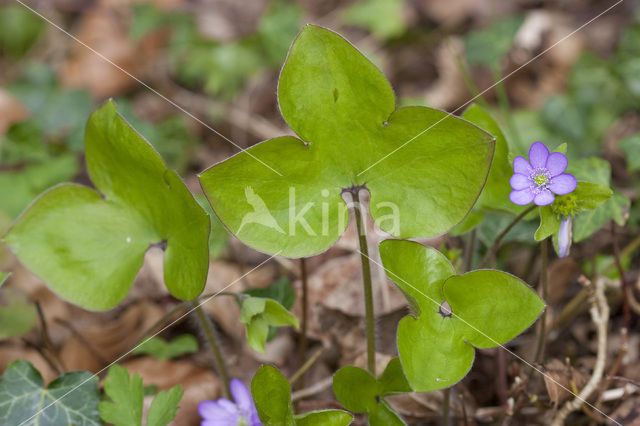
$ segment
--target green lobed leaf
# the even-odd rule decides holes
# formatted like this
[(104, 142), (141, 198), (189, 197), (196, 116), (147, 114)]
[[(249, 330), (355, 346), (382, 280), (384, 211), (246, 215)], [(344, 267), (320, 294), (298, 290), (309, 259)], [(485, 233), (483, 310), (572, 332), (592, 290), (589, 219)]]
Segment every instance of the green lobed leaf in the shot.
[(611, 220), (622, 226), (626, 223), (626, 219), (630, 206), (630, 200), (624, 195), (618, 192), (614, 192), (612, 197), (607, 200), (597, 209), (585, 212), (577, 215), (573, 223), (573, 242), (579, 242), (587, 238), (600, 229)]
[(89, 120), (85, 137), (87, 166), (89, 174), (98, 192), (83, 186), (72, 184), (59, 185), (42, 194), (20, 217), (5, 236), (4, 241), (23, 263), (63, 298), (89, 309), (107, 309), (113, 307), (125, 297), (143, 261), (144, 254), (151, 244), (165, 246), (164, 272), (165, 284), (173, 295), (184, 300), (194, 299), (203, 289), (208, 268), (208, 245), (209, 219), (176, 173), (168, 169), (156, 152), (116, 111), (115, 105), (111, 100), (94, 113)]
[(472, 366), (475, 351), (474, 346), (482, 348), (496, 346), (504, 343), (523, 331), (537, 318), (544, 308), (544, 303), (524, 282), (506, 273), (489, 270), (475, 271), (457, 276), (444, 257), (434, 249), (409, 241), (385, 240), (380, 245), (381, 258), (388, 276), (407, 294), (410, 304), (420, 307), (414, 316), (404, 317), (399, 323), (397, 337), (398, 350), (403, 369), (413, 390), (422, 392), (440, 389), (451, 386), (463, 378)]
[(555, 233), (559, 230), (561, 224), (561, 220), (552, 210), (550, 206), (543, 206), (539, 208), (540, 220), (540, 224), (539, 228), (535, 231), (534, 237), (536, 241), (541, 241)]
[(146, 340), (140, 345), (134, 349), (132, 353), (137, 354), (147, 354), (161, 360), (165, 360), (181, 356), (185, 354), (196, 353), (198, 350), (198, 343), (195, 337), (189, 334), (185, 334), (177, 337), (169, 342), (159, 337), (152, 337)]
[(98, 390), (98, 377), (88, 372), (80, 371), (67, 373), (57, 378), (45, 388), (42, 376), (28, 361), (19, 360), (8, 365), (0, 381), (0, 424), (9, 425), (41, 426), (60, 425), (97, 426), (101, 425), (98, 410), (99, 395)]
[(106, 396), (110, 399), (100, 402), (99, 406), (100, 416), (103, 420), (116, 426), (140, 426), (142, 422), (143, 386), (142, 378), (136, 373), (131, 377), (126, 369), (114, 363), (109, 369), (107, 376), (104, 381), (104, 388)]
[(270, 298), (252, 297), (248, 297), (242, 301), (240, 322), (246, 324), (246, 331), (249, 344), (254, 350), (263, 353), (265, 352), (264, 346), (267, 340), (268, 332), (270, 326), (279, 326), (292, 325), (297, 328), (298, 326), (298, 319), (290, 312), (278, 302)]
[(352, 366), (343, 367), (334, 374), (333, 381), (333, 390), (337, 398), (348, 411), (367, 414), (370, 426), (405, 425), (404, 421), (390, 407), (383, 397), (392, 394), (412, 391), (407, 381), (398, 358), (394, 358), (388, 364), (381, 376), (377, 380), (368, 372), (360, 368)]
[(278, 98), (283, 117), (301, 139), (289, 136), (272, 139), (256, 145), (208, 169), (200, 175), (200, 182), (218, 217), (243, 242), (259, 250), (289, 257), (302, 257), (322, 252), (331, 246), (345, 230), (348, 222), (348, 210), (342, 198), (343, 190), (359, 186), (365, 186), (371, 193), (370, 212), (380, 228), (398, 237), (423, 237), (442, 234), (464, 218), (480, 193), (489, 170), (494, 148), (493, 138), (471, 123), (438, 110), (424, 107), (396, 108), (393, 91), (385, 77), (370, 61), (339, 35), (323, 28), (307, 25), (295, 40), (280, 76)]
[(274, 367), (267, 365), (262, 365), (255, 374), (251, 384), (251, 392), (260, 419), (265, 426), (347, 426), (353, 419), (352, 415), (340, 410), (320, 410), (297, 415), (293, 415), (293, 407), (291, 401), (291, 387), (285, 377)]
[(167, 426), (175, 417), (179, 408), (178, 404), (182, 398), (184, 393), (180, 385), (177, 385), (167, 391), (162, 391), (157, 394), (153, 400), (150, 407), (147, 418), (147, 426)]
[[(101, 402), (98, 407), (101, 418), (106, 422), (119, 426), (140, 426), (142, 423), (143, 401), (145, 395), (142, 379), (136, 372), (132, 377), (125, 368), (115, 364), (109, 368), (107, 376), (104, 381), (105, 393), (108, 399)], [(172, 421), (178, 410), (178, 404), (183, 395), (182, 388), (178, 385), (169, 390), (158, 393), (152, 401), (147, 418), (147, 426), (165, 426)]]

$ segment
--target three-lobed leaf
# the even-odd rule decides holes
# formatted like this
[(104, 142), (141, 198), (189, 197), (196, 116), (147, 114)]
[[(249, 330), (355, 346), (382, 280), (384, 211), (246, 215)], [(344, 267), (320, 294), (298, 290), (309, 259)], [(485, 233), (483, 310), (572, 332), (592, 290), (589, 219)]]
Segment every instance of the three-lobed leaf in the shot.
[(284, 376), (275, 367), (264, 365), (258, 369), (251, 383), (251, 393), (260, 419), (265, 426), (347, 426), (354, 418), (349, 414), (341, 410), (324, 410), (314, 411), (294, 416), (291, 398), (291, 386)]
[(45, 388), (42, 376), (28, 361), (19, 360), (8, 365), (0, 381), (0, 424), (9, 425), (42, 426), (69, 424), (81, 426), (101, 426), (98, 410), (99, 397), (97, 376), (85, 371), (79, 371), (67, 373), (57, 378)]
[(85, 138), (87, 168), (96, 190), (76, 184), (59, 185), (42, 194), (19, 218), (3, 239), (21, 261), (63, 298), (89, 309), (107, 309), (113, 307), (125, 297), (142, 263), (146, 249), (155, 244), (165, 247), (164, 274), (166, 286), (174, 296), (186, 300), (194, 299), (203, 289), (208, 268), (208, 247), (209, 219), (176, 173), (168, 169), (153, 147), (145, 140), (117, 113), (115, 104), (110, 101), (94, 112), (89, 120)]
[(535, 321), (544, 308), (544, 302), (524, 282), (509, 274), (499, 271), (483, 270), (457, 275), (446, 258), (434, 249), (411, 241), (385, 240), (380, 245), (381, 257), (387, 274), (407, 296), (416, 316), (405, 316), (398, 325), (397, 342), (400, 360), (407, 378), (414, 391), (430, 391), (451, 386), (463, 378), (471, 368), (475, 353), (474, 347), (485, 348), (501, 345), (521, 333)]
[(281, 73), (278, 88), (278, 100), (283, 117), (300, 138), (288, 136), (265, 141), (210, 168), (200, 175), (200, 182), (218, 217), (243, 242), (259, 250), (289, 257), (300, 257), (322, 252), (331, 246), (345, 230), (348, 222), (348, 210), (342, 198), (343, 191), (362, 186), (371, 191), (370, 212), (380, 228), (397, 237), (433, 236), (445, 232), (463, 219), (477, 198), (486, 180), (494, 150), (494, 138), (471, 123), (438, 110), (424, 107), (396, 108), (394, 94), (384, 75), (362, 54), (337, 33), (308, 24), (293, 43)]

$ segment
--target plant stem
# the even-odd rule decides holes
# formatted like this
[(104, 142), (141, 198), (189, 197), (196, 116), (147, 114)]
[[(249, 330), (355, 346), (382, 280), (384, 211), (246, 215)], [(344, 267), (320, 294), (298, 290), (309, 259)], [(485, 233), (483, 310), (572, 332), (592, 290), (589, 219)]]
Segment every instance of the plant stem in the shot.
[(474, 228), (470, 233), (465, 249), (465, 253), (463, 265), (463, 272), (468, 272), (472, 267), (475, 247), (476, 235), (476, 229)]
[(631, 313), (629, 301), (629, 287), (625, 276), (625, 272), (621, 262), (620, 251), (616, 231), (616, 224), (612, 220), (611, 224), (612, 244), (613, 246), (614, 262), (620, 276), (620, 278), (623, 306), (623, 316), (624, 326), (626, 330), (630, 330), (631, 322)]
[(445, 426), (449, 426), (450, 424), (450, 396), (451, 388), (447, 388), (443, 390), (443, 396), (442, 419), (442, 425)]
[(230, 397), (230, 389), (229, 378), (225, 362), (218, 344), (213, 326), (209, 317), (196, 302), (193, 302), (195, 313), (198, 320), (210, 346), (213, 354), (217, 372), (224, 384), (225, 393), (227, 397)]
[[(307, 349), (308, 341), (307, 343), (308, 313), (308, 281), (306, 263), (306, 258), (300, 258), (300, 272), (302, 288), (302, 302), (301, 300), (302, 307), (301, 330), (300, 340), (299, 361), (300, 370), (306, 365), (305, 360), (307, 356)], [(300, 379), (299, 388), (304, 388), (304, 371), (303, 369)]]
[(291, 377), (289, 381), (292, 386), (296, 381), (301, 380), (307, 370), (317, 361), (320, 356), (325, 350), (322, 348), (317, 351), (305, 362), (301, 366)]
[(373, 297), (371, 273), (366, 235), (366, 231), (362, 209), (358, 192), (358, 188), (353, 190), (354, 210), (358, 231), (364, 291), (366, 323), (367, 355), (367, 364), (369, 372), (375, 376), (375, 330)]
[(512, 228), (529, 213), (534, 210), (537, 206), (533, 204), (526, 209), (515, 218), (513, 220), (496, 238), (479, 265), (479, 269), (485, 266), (488, 261), (494, 256), (499, 248), (501, 241)]
[[(541, 273), (540, 282), (542, 290), (542, 298), (546, 304), (547, 294), (548, 264), (548, 246), (547, 239), (543, 239), (540, 246), (541, 250)], [(538, 340), (536, 351), (535, 359), (538, 363), (542, 362), (544, 356), (544, 352), (546, 329), (546, 319), (547, 307), (543, 312), (540, 320)]]

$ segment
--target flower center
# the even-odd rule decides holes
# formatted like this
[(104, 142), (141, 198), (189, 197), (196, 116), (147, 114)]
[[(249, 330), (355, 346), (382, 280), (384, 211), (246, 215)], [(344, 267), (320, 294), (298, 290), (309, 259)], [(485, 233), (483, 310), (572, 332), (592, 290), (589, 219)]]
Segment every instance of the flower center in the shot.
[(548, 178), (545, 174), (542, 173), (535, 175), (534, 180), (535, 184), (540, 187), (540, 186), (544, 186), (548, 183), (549, 179)]

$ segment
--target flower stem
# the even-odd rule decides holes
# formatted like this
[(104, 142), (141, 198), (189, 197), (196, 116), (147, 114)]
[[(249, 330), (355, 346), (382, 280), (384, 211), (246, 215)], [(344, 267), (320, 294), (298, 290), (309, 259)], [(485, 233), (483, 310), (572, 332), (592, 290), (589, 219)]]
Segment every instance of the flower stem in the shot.
[(512, 228), (529, 213), (534, 210), (537, 206), (533, 204), (526, 209), (515, 218), (513, 220), (496, 238), (479, 265), (479, 269), (485, 266), (487, 262), (495, 256), (498, 249), (499, 249), (501, 241)]
[(367, 364), (369, 372), (375, 376), (375, 332), (373, 296), (371, 274), (366, 235), (366, 231), (358, 189), (353, 190), (354, 210), (358, 231), (364, 291), (366, 323), (367, 355)]
[(320, 356), (325, 351), (322, 347), (312, 355), (309, 359), (305, 361), (297, 371), (293, 374), (289, 380), (290, 384), (292, 385), (299, 380), (302, 380), (305, 372), (317, 361)]
[(227, 397), (230, 397), (230, 386), (229, 377), (224, 359), (217, 341), (214, 329), (210, 319), (198, 303), (194, 301), (193, 305), (196, 316), (206, 337), (214, 356), (214, 360), (216, 365), (216, 369), (220, 377), (224, 384), (225, 393)]
[(447, 388), (443, 390), (443, 395), (442, 418), (442, 426), (449, 426), (450, 424), (450, 396), (451, 388)]
[[(546, 304), (547, 294), (548, 264), (548, 243), (546, 238), (540, 243), (541, 253), (541, 274), (540, 281), (542, 292), (542, 298)], [(538, 363), (542, 362), (544, 356), (544, 352), (546, 329), (546, 317), (547, 309), (545, 308), (540, 319), (538, 340), (537, 345), (535, 359)]]
[[(302, 290), (302, 301), (301, 299), (302, 308), (301, 329), (299, 355), (299, 368), (301, 369), (305, 366), (305, 362), (307, 355), (307, 347), (308, 343), (307, 339), (308, 317), (308, 281), (306, 263), (306, 258), (300, 258), (300, 271)], [(304, 369), (301, 374), (298, 388), (304, 388)]]

